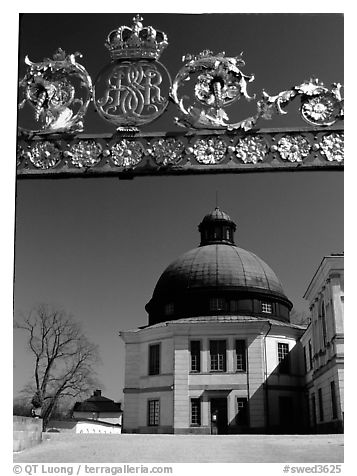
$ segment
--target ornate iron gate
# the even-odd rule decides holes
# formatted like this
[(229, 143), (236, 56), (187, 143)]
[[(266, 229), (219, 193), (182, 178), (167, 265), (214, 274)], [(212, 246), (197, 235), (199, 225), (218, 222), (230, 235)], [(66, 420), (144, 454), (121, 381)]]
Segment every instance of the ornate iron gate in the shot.
[[(183, 59), (184, 65), (172, 80), (165, 66), (158, 61), (161, 54), (168, 44), (167, 35), (151, 26), (144, 26), (141, 17), (137, 14), (131, 27), (123, 26), (109, 33), (105, 45), (110, 52), (111, 63), (102, 70), (94, 84), (88, 72), (77, 60), (81, 55), (77, 53), (68, 55), (60, 48), (52, 57), (36, 63), (26, 57), (27, 71), (20, 83), (19, 125), (17, 159), (17, 178), (48, 177), (79, 177), (116, 176), (127, 178), (143, 175), (156, 175), (259, 172), (265, 171), (338, 170), (343, 169), (343, 100), (341, 96), (341, 84), (337, 83), (328, 88), (318, 79), (314, 78), (272, 96), (263, 91), (259, 100), (249, 95), (248, 88), (255, 76), (243, 74), (244, 61), (241, 55), (229, 58), (223, 52), (215, 54), (206, 50), (197, 55), (188, 54)], [(153, 121), (164, 114), (170, 102), (176, 105), (178, 114), (174, 122), (183, 128), (183, 132), (161, 133), (142, 133), (138, 128)], [(294, 101), (301, 117), (309, 126), (305, 128), (261, 128), (259, 124), (277, 114), (287, 114), (287, 108)], [(87, 110), (92, 101), (101, 119), (115, 125), (115, 134), (85, 134), (83, 125)], [(226, 110), (228, 106), (236, 105), (241, 100), (255, 103), (255, 113), (237, 122), (231, 122)], [(27, 109), (31, 111), (33, 124), (30, 128), (21, 126), (21, 116)]]

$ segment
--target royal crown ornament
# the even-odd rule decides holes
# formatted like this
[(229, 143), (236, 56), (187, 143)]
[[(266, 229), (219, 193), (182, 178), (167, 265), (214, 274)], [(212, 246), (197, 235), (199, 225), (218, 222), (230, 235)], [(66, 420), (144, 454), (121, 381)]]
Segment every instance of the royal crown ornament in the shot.
[(150, 123), (159, 117), (167, 109), (169, 91), (171, 84), (171, 79), (167, 69), (157, 60), (168, 43), (166, 34), (151, 26), (143, 27), (141, 15), (135, 15), (132, 27), (122, 26), (110, 32), (105, 43), (111, 55), (111, 63), (100, 72), (94, 86), (94, 104), (100, 117), (116, 126), (120, 130), (137, 130), (138, 126)]
[(143, 19), (140, 15), (136, 15), (133, 19), (133, 23), (132, 27), (122, 26), (115, 30), (111, 31), (108, 35), (105, 45), (109, 50), (113, 60), (120, 59), (151, 59), (158, 60), (163, 51), (168, 46), (168, 40), (167, 36), (164, 32), (157, 30), (151, 26), (143, 26)]

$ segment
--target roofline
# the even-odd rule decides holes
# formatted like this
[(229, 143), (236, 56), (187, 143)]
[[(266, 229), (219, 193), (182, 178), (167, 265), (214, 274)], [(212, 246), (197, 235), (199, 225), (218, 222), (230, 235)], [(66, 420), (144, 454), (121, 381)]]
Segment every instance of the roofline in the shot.
[[(204, 321), (203, 318), (201, 322), (197, 319), (200, 317), (204, 318), (207, 317), (209, 318), (214, 317), (223, 317), (221, 314), (216, 316), (196, 316), (197, 321), (190, 321), (190, 319), (196, 319), (193, 317), (169, 320), (160, 322), (153, 324), (123, 331), (119, 331), (119, 335), (123, 338), (123, 334), (128, 333), (136, 333), (145, 330), (163, 328), (170, 326), (189, 325), (202, 325), (222, 323), (227, 324), (246, 324), (269, 323), (274, 326), (275, 325), (287, 327), (304, 331), (309, 327), (305, 325), (296, 324), (286, 321), (281, 321), (277, 319), (271, 318), (259, 318), (252, 316), (236, 316), (246, 318), (245, 320), (239, 321), (230, 321), (208, 320)], [(233, 315), (228, 317), (234, 317)]]
[(344, 253), (340, 253), (342, 254), (335, 254), (325, 255), (322, 259), (315, 272), (307, 287), (307, 288), (303, 296), (304, 299), (307, 299), (306, 295), (307, 295), (315, 279), (319, 272), (322, 267), (323, 263), (329, 258), (344, 258)]

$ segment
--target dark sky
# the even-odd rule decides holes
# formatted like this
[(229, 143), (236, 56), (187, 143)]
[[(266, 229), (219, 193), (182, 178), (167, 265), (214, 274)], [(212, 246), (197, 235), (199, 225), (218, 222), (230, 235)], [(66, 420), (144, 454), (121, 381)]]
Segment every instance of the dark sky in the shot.
[[(168, 264), (182, 253), (198, 245), (199, 239), (197, 227), (203, 216), (214, 208), (218, 190), (220, 206), (237, 222), (236, 244), (258, 255), (270, 265), (282, 281), (286, 293), (298, 311), (307, 309), (302, 297), (323, 255), (343, 251), (343, 174), (339, 172), (279, 173), (152, 178), (137, 178), (132, 181), (121, 181), (116, 178), (37, 180), (18, 181), (16, 191), (15, 280), (15, 315), (41, 302), (60, 305), (81, 321), (88, 337), (99, 345), (103, 363), (100, 369), (105, 396), (116, 400), (122, 398), (124, 358), (124, 346), (117, 331), (147, 324), (147, 315), (144, 308), (160, 275)], [(169, 45), (160, 60), (174, 77), (181, 66), (181, 57), (188, 52), (195, 53), (208, 49), (234, 56), (244, 50), (245, 74), (255, 74), (255, 81), (249, 85), (249, 92), (260, 96), (262, 88), (273, 95), (317, 75), (328, 87), (333, 82), (343, 82), (343, 16), (338, 14), (212, 14), (206, 15), (144, 14), (144, 23), (165, 31), (169, 38)], [(109, 61), (109, 53), (103, 45), (108, 32), (122, 24), (131, 24), (133, 14), (25, 14), (22, 19), (20, 41), (20, 77), (24, 73), (23, 62), (26, 53), (35, 62), (51, 56), (59, 46), (69, 53), (80, 51), (83, 55), (81, 62), (94, 78)], [(14, 389), (15, 395), (30, 376), (31, 368), (22, 332), (14, 331)], [(86, 132), (112, 132), (115, 128), (100, 119), (91, 106), (86, 119)], [(176, 112), (171, 105), (167, 114), (145, 130), (177, 130), (171, 121)], [(271, 122), (264, 121), (260, 127), (302, 125), (294, 115)]]

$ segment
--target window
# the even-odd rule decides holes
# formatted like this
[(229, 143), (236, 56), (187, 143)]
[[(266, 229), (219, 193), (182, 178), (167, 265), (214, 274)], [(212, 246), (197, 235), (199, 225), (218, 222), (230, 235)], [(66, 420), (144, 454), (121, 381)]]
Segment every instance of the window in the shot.
[(278, 352), (279, 372), (282, 373), (286, 374), (290, 373), (290, 369), (289, 350), (289, 344), (287, 343), (278, 343)]
[(212, 298), (211, 297), (209, 307), (210, 305), (210, 311), (219, 311), (224, 310), (225, 306), (225, 302), (223, 298)]
[(263, 313), (270, 313), (271, 315), (272, 311), (272, 305), (271, 303), (263, 302), (261, 304), (261, 309)]
[(247, 398), (237, 398), (237, 405), (236, 424), (239, 425), (248, 425), (248, 402)]
[(332, 419), (337, 419), (337, 409), (336, 394), (335, 383), (336, 382), (332, 381), (330, 383), (331, 396), (332, 414)]
[(238, 301), (236, 300), (230, 300), (229, 307), (230, 305), (230, 312), (234, 313), (238, 312)]
[(325, 319), (325, 306), (323, 298), (320, 303), (319, 316), (321, 320), (321, 329), (323, 346), (325, 347), (326, 346), (327, 338), (326, 317)]
[(159, 425), (160, 405), (160, 401), (158, 400), (149, 400), (148, 403), (148, 426), (157, 426)]
[(210, 343), (210, 371), (217, 371), (226, 372), (226, 340), (211, 340)]
[(308, 345), (309, 351), (309, 355), (310, 371), (313, 367), (313, 360), (312, 347), (311, 340), (309, 340)]
[(307, 359), (306, 352), (306, 348), (304, 345), (303, 349), (304, 365), (304, 372), (306, 375), (307, 371)]
[(246, 342), (243, 340), (236, 340), (236, 370), (239, 371), (246, 371)]
[(322, 389), (320, 388), (318, 389), (318, 393), (319, 411), (319, 416), (321, 423), (324, 419), (323, 403), (322, 394)]
[(160, 344), (151, 344), (153, 345), (149, 345), (149, 375), (156, 375), (160, 373)]
[(174, 304), (172, 303), (167, 303), (164, 308), (164, 314), (168, 316), (173, 314), (174, 312)]
[(200, 358), (201, 342), (199, 341), (192, 341), (190, 342), (191, 362), (191, 371), (194, 372), (200, 372)]
[(201, 408), (200, 399), (198, 398), (192, 398), (191, 401), (191, 425), (200, 426), (201, 424)]

